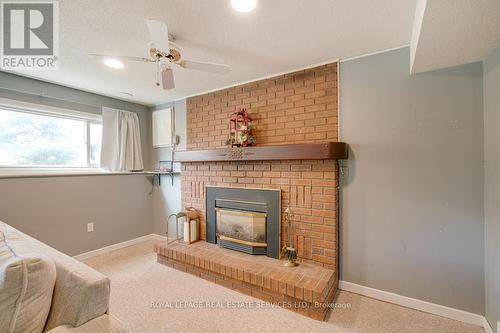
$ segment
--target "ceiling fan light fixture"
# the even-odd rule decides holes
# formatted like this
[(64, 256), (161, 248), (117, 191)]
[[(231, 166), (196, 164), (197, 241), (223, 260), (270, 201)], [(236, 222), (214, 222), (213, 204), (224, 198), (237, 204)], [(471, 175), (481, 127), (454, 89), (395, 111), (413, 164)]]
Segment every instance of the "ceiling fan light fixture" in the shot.
[(241, 12), (249, 12), (256, 8), (257, 0), (231, 0), (231, 4), (234, 10)]
[(118, 69), (124, 68), (124, 64), (122, 61), (112, 58), (108, 58), (104, 60), (104, 64), (111, 68)]

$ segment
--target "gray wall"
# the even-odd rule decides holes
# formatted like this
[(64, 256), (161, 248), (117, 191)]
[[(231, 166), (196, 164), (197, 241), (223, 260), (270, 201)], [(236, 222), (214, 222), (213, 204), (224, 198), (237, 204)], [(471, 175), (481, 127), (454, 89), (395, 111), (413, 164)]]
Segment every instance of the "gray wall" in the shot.
[(444, 70), (415, 75), (409, 75), (410, 49), (406, 48), (340, 63), (340, 125), (341, 140), (349, 143), (352, 150), (347, 166), (349, 174), (342, 187), (341, 252), (341, 279), (350, 282), (480, 314), (484, 313), (484, 267), (483, 172), (482, 65), (477, 63)]
[[(179, 174), (174, 177), (174, 184), (172, 185), (170, 178), (165, 176), (162, 179), (161, 187), (155, 187), (153, 195), (153, 229), (155, 233), (165, 235), (167, 228), (167, 220), (169, 215), (178, 212), (183, 208), (181, 205), (181, 178)], [(186, 150), (186, 99), (174, 102), (158, 105), (151, 109), (155, 110), (173, 106), (175, 110), (175, 134), (180, 136), (180, 140), (179, 145), (174, 149), (181, 150)], [(152, 154), (153, 164), (159, 161), (169, 161), (172, 157), (172, 149), (168, 148), (152, 148)], [(171, 232), (175, 226), (173, 218), (169, 224)], [(173, 235), (172, 231), (169, 237)]]
[[(0, 179), (0, 220), (7, 223), (69, 255), (75, 255), (152, 233), (152, 208), (150, 195), (151, 184), (146, 177), (139, 175), (123, 175), (113, 176), (106, 176), (5, 179)], [(94, 232), (87, 233), (86, 226), (88, 222), (94, 222)]]
[[(145, 235), (153, 232), (152, 214), (151, 183), (145, 176), (136, 175), (130, 176), (123, 175), (117, 176), (109, 176), (33, 178), (9, 179), (0, 179), (0, 220), (5, 222), (37, 238), (70, 255), (74, 255)], [(148, 107), (57, 85), (14, 75), (0, 71), (0, 97), (94, 113), (99, 113), (102, 105), (137, 112), (140, 120), (142, 146), (146, 168), (150, 167), (151, 162), (150, 153), (150, 126), (151, 119)], [(94, 222), (95, 232), (86, 233), (87, 222)], [(53, 98), (39, 97), (32, 95), (42, 93)], [(72, 101), (70, 103), (59, 100), (59, 98)]]
[(500, 91), (500, 46), (484, 62), (484, 126), (485, 176), (484, 180), (485, 186), (485, 277), (486, 302), (486, 316), (494, 331), (500, 318), (500, 205)]

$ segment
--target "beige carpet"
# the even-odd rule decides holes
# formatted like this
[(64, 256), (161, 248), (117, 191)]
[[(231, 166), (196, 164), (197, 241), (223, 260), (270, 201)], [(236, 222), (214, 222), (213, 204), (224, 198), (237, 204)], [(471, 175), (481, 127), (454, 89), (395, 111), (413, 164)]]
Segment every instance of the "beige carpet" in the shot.
[[(332, 310), (328, 322), (319, 322), (281, 308), (255, 308), (267, 304), (256, 299), (157, 263), (153, 248), (154, 241), (149, 241), (86, 260), (87, 264), (107, 275), (111, 278), (111, 299), (110, 312), (122, 321), (130, 332), (207, 332), (332, 332), (363, 332), (376, 333), (380, 332), (477, 333), (484, 333), (483, 328), (394, 305), (346, 292), (340, 292), (336, 302), (345, 307)], [(210, 302), (213, 308), (208, 308), (200, 302)], [(158, 307), (152, 308), (152, 302)], [(175, 305), (179, 308), (167, 308)]]

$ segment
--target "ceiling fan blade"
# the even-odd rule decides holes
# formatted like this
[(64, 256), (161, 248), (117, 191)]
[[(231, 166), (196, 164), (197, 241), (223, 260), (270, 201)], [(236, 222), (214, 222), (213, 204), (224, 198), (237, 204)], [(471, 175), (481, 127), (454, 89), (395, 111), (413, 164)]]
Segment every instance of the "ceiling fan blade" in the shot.
[(171, 68), (166, 68), (161, 71), (162, 83), (162, 85), (163, 89), (167, 90), (172, 89), (175, 87), (174, 81), (173, 72)]
[(187, 60), (183, 60), (178, 63), (181, 67), (188, 69), (198, 70), (203, 71), (220, 74), (225, 74), (231, 71), (231, 67), (227, 65), (221, 64), (202, 62)]
[(154, 20), (146, 20), (146, 22), (149, 32), (151, 38), (151, 42), (154, 44), (156, 48), (168, 54), (170, 52), (169, 39), (168, 29), (166, 24), (160, 21)]
[(153, 60), (146, 58), (142, 57), (126, 56), (105, 55), (103, 54), (87, 54), (91, 57), (99, 59), (116, 59), (125, 61), (129, 61), (148, 62), (153, 62)]

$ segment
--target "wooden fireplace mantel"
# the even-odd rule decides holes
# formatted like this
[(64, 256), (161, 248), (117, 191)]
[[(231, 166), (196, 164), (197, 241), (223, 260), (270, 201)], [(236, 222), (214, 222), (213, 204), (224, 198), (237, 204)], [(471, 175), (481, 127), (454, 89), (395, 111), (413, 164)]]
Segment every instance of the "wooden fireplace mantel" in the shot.
[(173, 160), (176, 162), (199, 162), (222, 161), (253, 161), (276, 160), (315, 160), (338, 159), (346, 159), (348, 155), (348, 144), (341, 142), (327, 142), (323, 143), (293, 144), (267, 146), (245, 147), (221, 148), (217, 149), (197, 150), (173, 151)]

